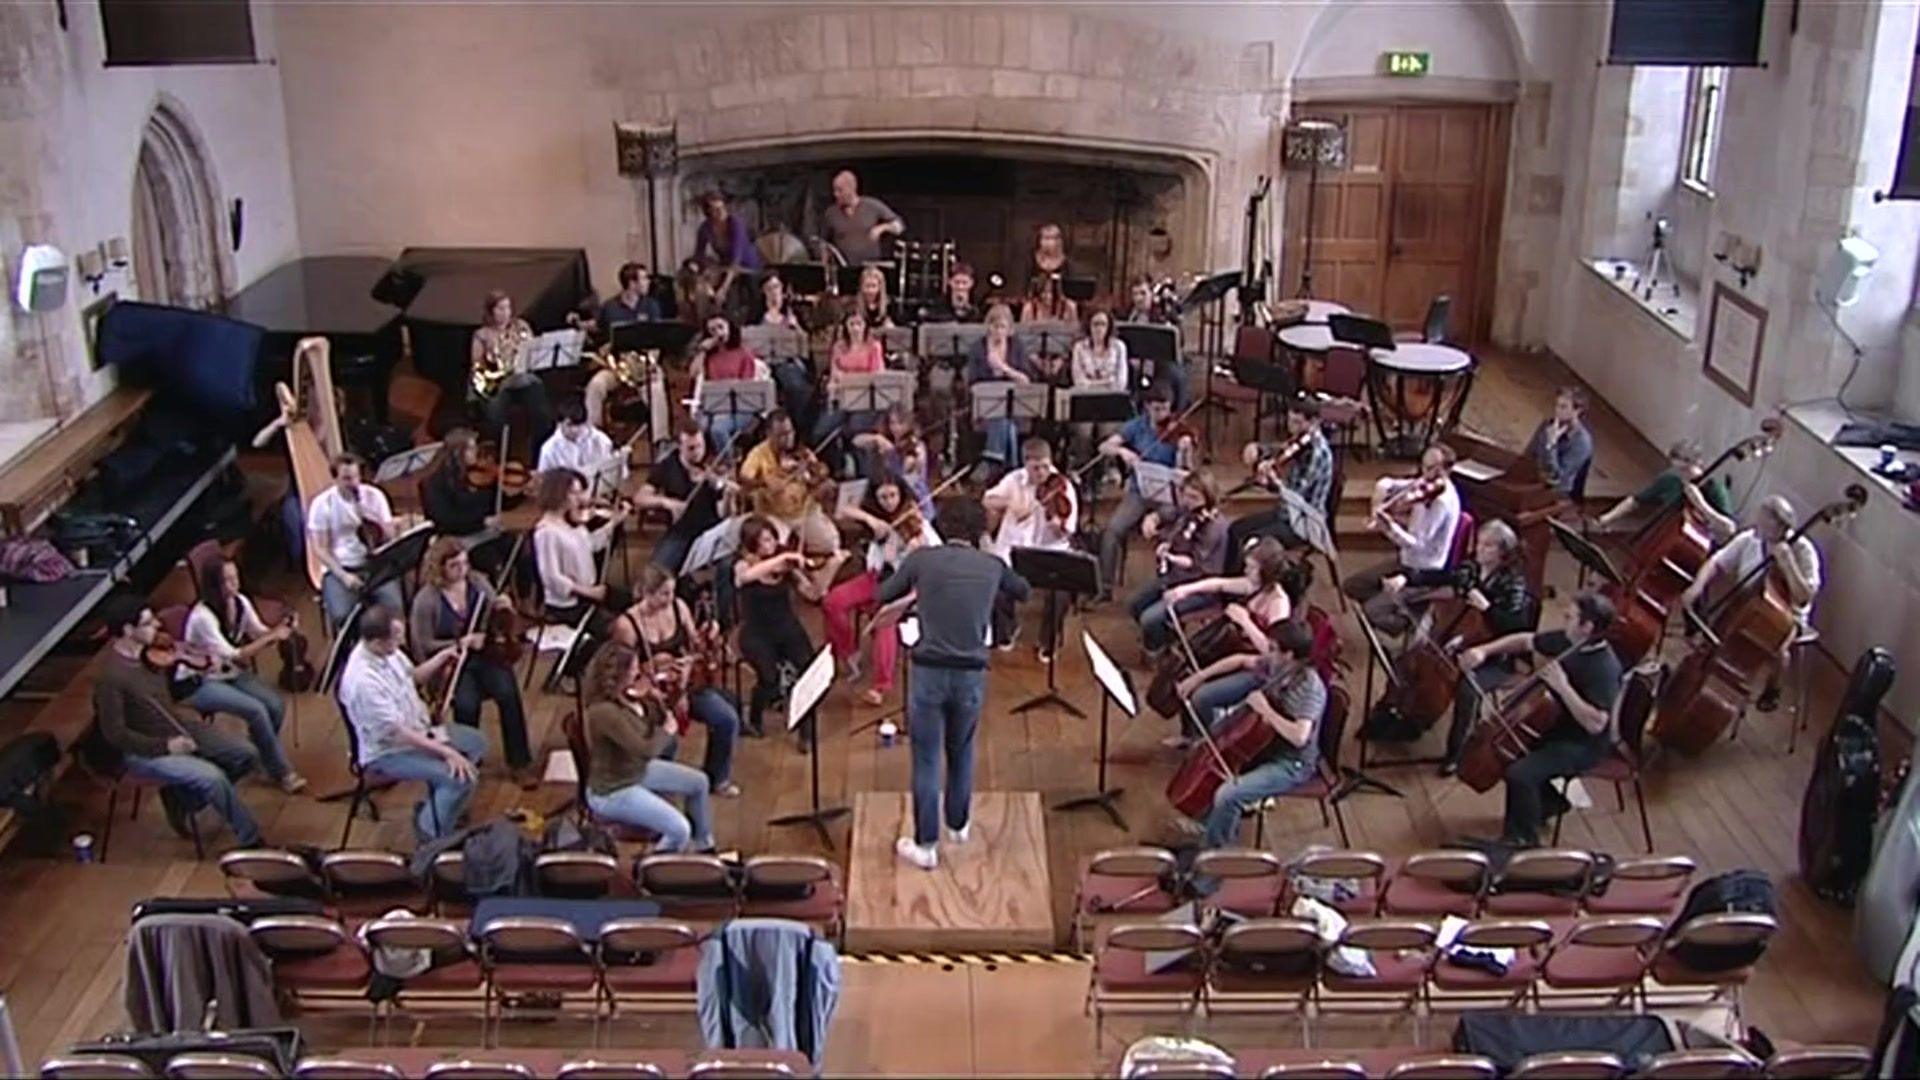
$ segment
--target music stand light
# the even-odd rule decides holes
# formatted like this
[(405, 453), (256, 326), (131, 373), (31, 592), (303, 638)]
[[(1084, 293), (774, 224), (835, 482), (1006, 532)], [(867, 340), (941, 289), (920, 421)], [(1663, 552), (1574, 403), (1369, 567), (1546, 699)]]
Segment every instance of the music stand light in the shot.
[(1348, 144), (1346, 127), (1332, 119), (1303, 117), (1290, 122), (1283, 130), (1282, 163), (1288, 169), (1309, 171), (1306, 214), (1303, 225), (1304, 248), (1299, 296), (1313, 296), (1313, 259), (1318, 177), (1321, 170), (1344, 170), (1348, 165)]

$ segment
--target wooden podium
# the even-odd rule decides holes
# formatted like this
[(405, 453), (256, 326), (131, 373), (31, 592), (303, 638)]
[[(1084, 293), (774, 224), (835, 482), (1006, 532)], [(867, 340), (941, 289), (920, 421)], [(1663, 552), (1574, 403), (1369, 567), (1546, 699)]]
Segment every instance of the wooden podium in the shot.
[(1472, 434), (1455, 431), (1444, 440), (1458, 454), (1452, 477), (1461, 492), (1464, 504), (1479, 525), (1495, 519), (1505, 520), (1518, 535), (1526, 579), (1535, 596), (1543, 596), (1544, 569), (1551, 538), (1548, 520), (1574, 508), (1570, 499), (1542, 476), (1534, 460)]

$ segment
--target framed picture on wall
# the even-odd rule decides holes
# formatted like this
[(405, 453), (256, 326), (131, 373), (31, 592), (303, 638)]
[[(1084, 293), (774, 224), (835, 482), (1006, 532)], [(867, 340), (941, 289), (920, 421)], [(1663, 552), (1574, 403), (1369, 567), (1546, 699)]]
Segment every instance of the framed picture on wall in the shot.
[(99, 323), (106, 313), (116, 304), (118, 299), (117, 292), (110, 292), (82, 309), (83, 330), (91, 369), (97, 371), (103, 366), (97, 348)]
[(1704, 370), (1707, 377), (1749, 408), (1754, 404), (1767, 320), (1767, 311), (1723, 283), (1716, 282), (1709, 311), (1704, 357)]

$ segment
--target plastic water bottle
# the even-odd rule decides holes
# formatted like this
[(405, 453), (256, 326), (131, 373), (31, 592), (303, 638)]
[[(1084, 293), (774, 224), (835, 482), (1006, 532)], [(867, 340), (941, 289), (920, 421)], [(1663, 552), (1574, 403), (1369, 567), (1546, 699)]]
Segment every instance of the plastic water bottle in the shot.
[(95, 862), (95, 838), (89, 833), (81, 833), (74, 836), (71, 841), (76, 861), (85, 864), (89, 864)]
[(879, 723), (878, 729), (881, 741), (883, 747), (892, 747), (898, 733), (898, 727), (891, 719)]

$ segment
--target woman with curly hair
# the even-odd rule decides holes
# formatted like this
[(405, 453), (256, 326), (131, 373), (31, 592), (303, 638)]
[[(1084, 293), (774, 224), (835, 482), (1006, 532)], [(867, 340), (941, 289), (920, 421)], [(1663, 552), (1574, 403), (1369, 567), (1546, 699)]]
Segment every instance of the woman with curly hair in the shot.
[[(584, 724), (588, 755), (587, 805), (597, 817), (658, 834), (658, 852), (711, 851), (714, 846), (709, 806), (709, 781), (702, 771), (670, 760), (677, 745), (677, 729), (672, 714), (648, 675), (644, 676), (638, 652), (623, 645), (611, 642), (596, 653), (584, 676), (586, 705)], [(670, 795), (685, 800), (685, 814), (667, 800)]]

